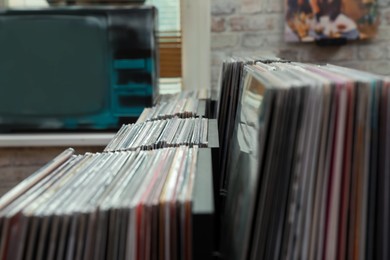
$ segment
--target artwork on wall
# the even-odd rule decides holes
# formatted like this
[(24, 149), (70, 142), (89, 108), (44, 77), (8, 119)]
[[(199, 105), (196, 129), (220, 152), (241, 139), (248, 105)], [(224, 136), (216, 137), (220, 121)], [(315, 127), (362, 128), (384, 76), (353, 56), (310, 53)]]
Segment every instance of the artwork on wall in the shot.
[(376, 35), (379, 23), (379, 19), (377, 7), (377, 0), (286, 0), (285, 16), (286, 20), (285, 25), (285, 40), (288, 42), (311, 42), (320, 40), (337, 39), (355, 40), (370, 39)]

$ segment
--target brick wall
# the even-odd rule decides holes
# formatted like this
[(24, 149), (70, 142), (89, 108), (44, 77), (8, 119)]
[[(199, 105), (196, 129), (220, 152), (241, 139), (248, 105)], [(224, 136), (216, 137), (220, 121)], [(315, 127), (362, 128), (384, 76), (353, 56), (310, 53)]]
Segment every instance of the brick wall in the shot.
[[(37, 170), (63, 151), (66, 149), (62, 147), (53, 147), (49, 148), (0, 148), (0, 197), (21, 181)], [(82, 154), (86, 152), (99, 152), (103, 151), (104, 147), (82, 147), (75, 149), (77, 153)]]
[(284, 34), (284, 0), (211, 0), (211, 10), (212, 14), (211, 25), (211, 52), (212, 86), (217, 87), (220, 70), (221, 61), (227, 56), (236, 55), (250, 55), (254, 54), (259, 50), (268, 50), (272, 51), (281, 57), (297, 61), (322, 63), (320, 62), (326, 62), (360, 69), (386, 75), (390, 75), (390, 0), (378, 0), (381, 12), (382, 19), (377, 38), (368, 42), (362, 43), (352, 43), (345, 46), (337, 47), (319, 47), (312, 43), (300, 44), (285, 43), (283, 38)]

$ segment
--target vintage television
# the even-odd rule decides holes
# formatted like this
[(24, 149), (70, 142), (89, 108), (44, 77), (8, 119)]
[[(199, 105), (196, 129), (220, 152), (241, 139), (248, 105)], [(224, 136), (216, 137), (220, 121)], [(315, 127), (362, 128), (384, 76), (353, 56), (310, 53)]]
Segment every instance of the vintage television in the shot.
[(158, 57), (156, 42), (157, 10), (147, 6), (105, 7), (68, 7), (33, 10), (0, 10), (0, 132), (27, 130), (69, 130), (116, 129), (122, 124), (138, 117), (145, 106), (150, 106), (157, 87), (158, 74), (156, 61)]

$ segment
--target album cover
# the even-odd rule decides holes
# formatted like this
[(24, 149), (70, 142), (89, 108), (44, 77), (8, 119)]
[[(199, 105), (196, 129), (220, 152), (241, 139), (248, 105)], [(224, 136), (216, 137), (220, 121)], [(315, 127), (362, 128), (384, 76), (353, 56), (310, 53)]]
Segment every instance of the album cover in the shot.
[(334, 0), (330, 1), (316, 0), (287, 0), (285, 3), (285, 40), (288, 42), (309, 42), (332, 39), (361, 40), (369, 39), (375, 37), (378, 31), (379, 23), (379, 9), (377, 0)]

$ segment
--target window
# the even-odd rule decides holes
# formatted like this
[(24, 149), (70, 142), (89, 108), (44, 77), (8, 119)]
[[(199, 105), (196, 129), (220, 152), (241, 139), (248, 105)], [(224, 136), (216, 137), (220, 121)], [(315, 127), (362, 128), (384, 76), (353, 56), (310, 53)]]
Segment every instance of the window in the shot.
[(177, 91), (181, 88), (187, 89), (206, 88), (210, 87), (210, 1), (208, 0), (146, 0), (146, 4), (151, 4), (156, 6), (159, 11), (159, 34), (158, 32), (160, 47), (160, 88), (161, 92), (173, 92)]
[(174, 92), (180, 90), (182, 83), (182, 39), (181, 16), (181, 0), (146, 0), (145, 4), (156, 6), (158, 10), (159, 26), (158, 31), (158, 35), (160, 62), (159, 70), (160, 74), (160, 92)]
[[(8, 5), (6, 6), (15, 7), (41, 7), (48, 6), (46, 0), (4, 0), (4, 2)], [(2, 0), (0, 0), (1, 3)]]

